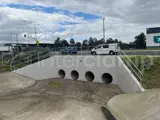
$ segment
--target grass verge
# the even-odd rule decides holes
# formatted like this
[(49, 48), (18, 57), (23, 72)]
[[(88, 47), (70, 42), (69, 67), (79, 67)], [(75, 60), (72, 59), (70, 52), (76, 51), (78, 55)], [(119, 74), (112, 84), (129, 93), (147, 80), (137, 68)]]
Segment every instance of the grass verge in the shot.
[(160, 88), (160, 55), (159, 57), (157, 56), (158, 57), (150, 56), (130, 56), (130, 58), (135, 64), (143, 73), (143, 77), (142, 84), (144, 88), (149, 89), (156, 88)]

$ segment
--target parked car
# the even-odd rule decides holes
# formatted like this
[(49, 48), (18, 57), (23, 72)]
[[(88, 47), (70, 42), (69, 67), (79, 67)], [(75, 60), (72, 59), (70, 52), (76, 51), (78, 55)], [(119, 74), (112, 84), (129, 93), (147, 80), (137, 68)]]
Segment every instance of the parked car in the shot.
[(67, 48), (63, 48), (61, 51), (61, 54), (77, 54), (77, 48), (75, 47), (65, 47)]
[(120, 53), (120, 48), (119, 44), (102, 44), (97, 46), (91, 50), (91, 54), (97, 55), (98, 54), (105, 54), (114, 55), (118, 53), (119, 51)]

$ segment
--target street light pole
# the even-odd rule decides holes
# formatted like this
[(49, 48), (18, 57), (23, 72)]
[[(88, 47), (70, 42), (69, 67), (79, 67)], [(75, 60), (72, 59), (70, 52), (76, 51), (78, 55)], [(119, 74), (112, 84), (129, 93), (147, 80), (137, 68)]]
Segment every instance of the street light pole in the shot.
[(10, 36), (11, 42), (13, 42), (12, 39), (12, 33), (11, 31)]
[(16, 34), (16, 38), (17, 44), (19, 43), (18, 36), (17, 32)]
[(103, 18), (103, 38), (105, 41), (105, 18)]
[(32, 37), (30, 37), (25, 34), (24, 35), (25, 39), (26, 37), (34, 40), (37, 41), (37, 39)]

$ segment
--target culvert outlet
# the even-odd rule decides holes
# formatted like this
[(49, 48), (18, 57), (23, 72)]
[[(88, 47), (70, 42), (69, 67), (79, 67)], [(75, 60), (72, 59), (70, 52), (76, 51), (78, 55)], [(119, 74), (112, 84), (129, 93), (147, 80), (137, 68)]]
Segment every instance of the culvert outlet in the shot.
[(73, 80), (77, 80), (79, 77), (79, 73), (77, 71), (73, 70), (71, 73), (71, 77)]
[(86, 72), (85, 76), (86, 80), (92, 82), (93, 81), (95, 77), (93, 73), (89, 71), (87, 72)]
[(104, 73), (102, 76), (102, 81), (106, 84), (111, 84), (113, 80), (112, 76), (108, 73)]
[(61, 70), (58, 71), (58, 76), (62, 79), (66, 78), (65, 77), (65, 71), (61, 69)]

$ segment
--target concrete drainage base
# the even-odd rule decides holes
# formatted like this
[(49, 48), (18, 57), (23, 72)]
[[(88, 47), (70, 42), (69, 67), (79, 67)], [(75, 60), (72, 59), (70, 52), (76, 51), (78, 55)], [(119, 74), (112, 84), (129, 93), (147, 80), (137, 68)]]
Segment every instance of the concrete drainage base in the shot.
[(106, 120), (105, 116), (104, 115), (101, 110), (101, 106), (106, 105), (109, 99), (116, 95), (121, 93), (120, 89), (115, 85), (109, 85), (97, 83), (87, 82), (76, 81), (72, 80), (56, 79), (49, 79), (47, 80), (37, 81), (37, 83), (34, 87), (30, 88), (25, 92), (21, 93), (12, 93), (14, 94), (0, 96), (0, 119), (6, 120), (10, 119), (15, 120), (24, 119), (29, 120), (33, 120), (37, 119), (42, 120), (54, 119), (59, 120), (68, 120), (72, 119), (77, 120), (83, 119), (84, 120), (98, 120), (96, 119)]

